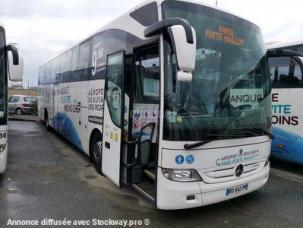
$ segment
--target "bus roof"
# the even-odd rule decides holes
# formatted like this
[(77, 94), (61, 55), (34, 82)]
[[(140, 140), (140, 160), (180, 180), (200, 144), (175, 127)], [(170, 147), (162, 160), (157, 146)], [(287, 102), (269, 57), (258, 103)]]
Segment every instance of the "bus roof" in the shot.
[(294, 46), (303, 45), (303, 40), (299, 41), (285, 42), (280, 42), (272, 44), (267, 45), (267, 49), (276, 49), (285, 47)]
[[(44, 65), (45, 64), (71, 49), (72, 48), (77, 46), (84, 42), (84, 41), (97, 34), (107, 30), (110, 29), (118, 29), (125, 30), (125, 27), (129, 27), (128, 32), (135, 34), (138, 37), (142, 39), (147, 39), (144, 35), (144, 29), (145, 27), (140, 24), (130, 17), (130, 13), (150, 3), (155, 2), (157, 3), (158, 7), (162, 6), (160, 5), (166, 0), (145, 0), (145, 1), (139, 4), (138, 5), (127, 12), (105, 25), (100, 29), (99, 29), (93, 33), (76, 43), (67, 48), (64, 49), (55, 56), (42, 63), (40, 66)], [(207, 4), (198, 0), (175, 0), (178, 1), (192, 3), (204, 6), (218, 10), (237, 17), (241, 19), (249, 22), (252, 23), (252, 22), (245, 18), (236, 14), (221, 8), (213, 5)], [(139, 32), (137, 31), (141, 31), (141, 35)], [(255, 24), (258, 27), (257, 25)]]

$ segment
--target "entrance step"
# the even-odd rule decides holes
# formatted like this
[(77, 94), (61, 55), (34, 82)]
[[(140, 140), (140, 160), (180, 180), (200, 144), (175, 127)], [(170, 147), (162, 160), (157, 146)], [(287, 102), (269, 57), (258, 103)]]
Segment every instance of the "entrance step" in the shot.
[(134, 189), (135, 190), (144, 197), (153, 202), (155, 202), (155, 185), (147, 181), (139, 184), (133, 184), (132, 186)]
[(144, 176), (148, 178), (150, 180), (154, 182), (156, 181), (156, 176), (154, 172), (150, 170), (144, 170)]

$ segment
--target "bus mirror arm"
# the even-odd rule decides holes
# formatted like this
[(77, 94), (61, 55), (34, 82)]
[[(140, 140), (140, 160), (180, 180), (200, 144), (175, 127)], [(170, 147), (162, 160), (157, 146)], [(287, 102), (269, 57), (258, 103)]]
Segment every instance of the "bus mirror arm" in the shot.
[(15, 46), (11, 44), (6, 46), (6, 50), (8, 58), (8, 63), (9, 77), (12, 82), (22, 82), (23, 74), (23, 57), (19, 54), (18, 50)]
[(269, 50), (267, 53), (267, 57), (303, 57), (303, 53), (298, 52), (289, 50)]
[(6, 50), (7, 48), (8, 53), (10, 51), (12, 53), (13, 61), (13, 65), (19, 65), (19, 56), (17, 48), (13, 45), (7, 45)]
[(188, 21), (184, 19), (178, 18), (168, 18), (170, 19), (165, 19), (161, 21), (155, 23), (147, 27), (144, 31), (144, 36), (148, 38), (154, 36), (164, 33), (170, 27), (177, 25), (179, 25), (183, 27), (185, 31), (186, 35), (187, 42), (190, 44), (193, 44), (194, 42), (194, 35), (192, 31), (192, 27)]
[(146, 28), (144, 32), (145, 37), (149, 37), (153, 36), (158, 35), (165, 32), (169, 32), (171, 39), (173, 48), (176, 55), (177, 64), (178, 68), (177, 77), (178, 81), (191, 82), (193, 77), (191, 73), (195, 70), (196, 56), (196, 34), (195, 29), (191, 26), (189, 22), (183, 19), (179, 18), (170, 18), (156, 23)]

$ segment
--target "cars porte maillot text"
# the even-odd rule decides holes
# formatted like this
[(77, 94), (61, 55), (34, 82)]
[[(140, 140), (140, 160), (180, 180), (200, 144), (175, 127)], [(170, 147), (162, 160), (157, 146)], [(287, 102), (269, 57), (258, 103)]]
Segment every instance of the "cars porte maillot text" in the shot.
[(52, 128), (92, 158), (97, 171), (107, 177), (118, 186), (129, 185), (152, 201), (156, 208), (169, 210), (199, 207), (231, 199), (258, 190), (268, 182), (270, 166), (269, 159), (272, 139), (271, 128), (271, 91), (268, 58), (269, 54), (277, 55), (266, 50), (260, 28), (247, 20), (220, 9), (191, 1), (166, 1), (158, 0), (145, 2), (113, 21), (82, 41), (42, 64), (39, 71), (39, 83), (41, 94), (39, 113), (47, 128)]

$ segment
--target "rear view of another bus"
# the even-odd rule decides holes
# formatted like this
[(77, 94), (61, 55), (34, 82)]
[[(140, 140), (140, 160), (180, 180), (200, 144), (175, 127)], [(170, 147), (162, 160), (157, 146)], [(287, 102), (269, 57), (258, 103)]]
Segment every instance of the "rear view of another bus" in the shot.
[[(303, 165), (303, 113), (301, 96), (303, 98), (303, 70), (302, 57), (279, 57), (270, 59), (270, 71), (273, 90), (272, 95), (273, 107), (272, 105), (273, 115), (273, 133), (275, 136), (272, 146), (272, 156), (279, 159)], [(267, 47), (270, 50), (288, 50), (303, 53), (303, 41), (299, 42), (285, 43), (274, 44)]]
[(10, 80), (16, 82), (22, 80), (22, 74), (23, 66), (21, 58), (19, 58), (18, 50), (12, 45), (6, 45), (5, 32), (4, 28), (0, 24), (0, 174), (4, 173), (6, 169), (7, 157), (7, 124), (7, 101), (8, 79), (8, 75), (10, 75)]

